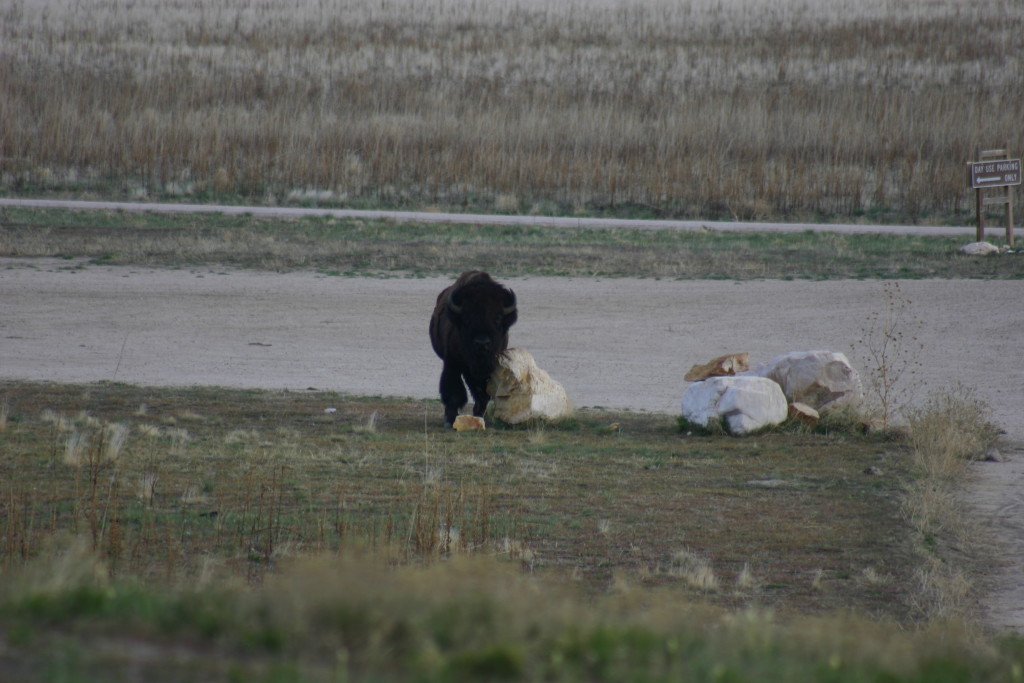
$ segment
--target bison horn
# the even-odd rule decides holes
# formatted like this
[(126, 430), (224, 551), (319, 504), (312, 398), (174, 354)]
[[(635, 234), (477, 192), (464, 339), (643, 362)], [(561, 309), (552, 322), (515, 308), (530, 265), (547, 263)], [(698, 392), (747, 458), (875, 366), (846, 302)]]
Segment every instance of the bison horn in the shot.
[(462, 305), (456, 304), (454, 296), (455, 292), (451, 292), (448, 297), (448, 306), (451, 311), (456, 314), (460, 314), (462, 310)]
[(503, 314), (508, 315), (515, 311), (517, 307), (517, 303), (516, 296), (513, 290), (509, 289), (506, 289), (507, 294), (504, 308), (503, 309)]

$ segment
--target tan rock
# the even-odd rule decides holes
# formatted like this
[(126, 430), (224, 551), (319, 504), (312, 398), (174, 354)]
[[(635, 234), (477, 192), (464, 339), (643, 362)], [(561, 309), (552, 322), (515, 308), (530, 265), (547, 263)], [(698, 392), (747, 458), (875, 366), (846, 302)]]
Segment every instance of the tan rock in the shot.
[(563, 386), (551, 378), (547, 372), (539, 368), (531, 354), (523, 349), (511, 348), (499, 355), (497, 369), (492, 375), (488, 384), (488, 391), (493, 401), (495, 417), (509, 424), (517, 424), (533, 419), (557, 419), (571, 414), (573, 409)]
[(456, 417), (453, 427), (457, 431), (481, 431), (485, 430), (485, 420), (481, 417), (465, 415), (460, 415)]
[(804, 403), (799, 402), (789, 403), (788, 412), (790, 418), (812, 427), (817, 424), (820, 418), (819, 412), (812, 407)]
[(684, 380), (689, 382), (703, 380), (713, 376), (730, 376), (746, 371), (749, 367), (749, 354), (745, 352), (737, 354), (729, 354), (718, 357), (704, 364), (696, 364), (684, 375)]

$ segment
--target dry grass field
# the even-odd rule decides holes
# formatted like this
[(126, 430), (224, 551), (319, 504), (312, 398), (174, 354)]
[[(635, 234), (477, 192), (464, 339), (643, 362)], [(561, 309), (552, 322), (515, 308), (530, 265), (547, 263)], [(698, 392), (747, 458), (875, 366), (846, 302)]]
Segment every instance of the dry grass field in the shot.
[(323, 202), (354, 206), (464, 206), (501, 212), (590, 213), (712, 218), (844, 217), (895, 221), (967, 219), (973, 205), (962, 170), (976, 146), (1024, 148), (1020, 127), (1024, 6), (1015, 0), (902, 2), (883, 0), (586, 1), (558, 3), (463, 0), (296, 0), (282, 4), (252, 0), (84, 0), (11, 0), (0, 14), (0, 185), (3, 192), (148, 197), (238, 197), (257, 202)]

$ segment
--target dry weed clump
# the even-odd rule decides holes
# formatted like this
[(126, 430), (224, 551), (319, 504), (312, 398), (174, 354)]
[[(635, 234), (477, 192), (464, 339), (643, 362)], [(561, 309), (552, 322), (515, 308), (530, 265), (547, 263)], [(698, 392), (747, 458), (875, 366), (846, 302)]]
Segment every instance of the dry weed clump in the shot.
[(922, 407), (908, 410), (909, 440), (914, 457), (914, 464), (930, 479), (954, 479), (961, 476), (969, 459), (981, 455), (992, 443), (999, 434), (999, 428), (988, 419), (988, 408), (985, 403), (979, 400), (970, 388), (959, 385), (950, 390), (932, 395)]
[(680, 216), (761, 219), (781, 215), (893, 213), (903, 219), (968, 210), (961, 167), (978, 144), (1023, 144), (1015, 106), (1024, 96), (1024, 74), (1014, 66), (1024, 46), (1024, 6), (1014, 0), (912, 3), (785, 0), (579, 2), (407, 0), (383, 3), (307, 0), (278, 4), (244, 0), (90, 0), (78, 3), (40, 0), (12, 3), (0, 19), (0, 64), (4, 64), (0, 110), (0, 186), (9, 191), (102, 191), (141, 198), (241, 194), (258, 201), (465, 205), (505, 212), (549, 206), (561, 211), (612, 209)]
[(687, 549), (683, 549), (676, 552), (671, 559), (670, 565), (668, 569), (669, 574), (683, 579), (687, 584), (698, 590), (706, 592), (714, 592), (719, 590), (720, 583), (709, 560)]
[(915, 574), (917, 589), (914, 599), (918, 611), (930, 618), (962, 617), (970, 613), (974, 585), (963, 565), (947, 551), (950, 547), (959, 548), (956, 557), (976, 555), (981, 537), (973, 522), (962, 490), (969, 459), (983, 453), (998, 435), (998, 430), (987, 418), (986, 406), (976, 398), (971, 390), (958, 386), (952, 389), (932, 395), (922, 407), (908, 410), (908, 442), (911, 448), (911, 460), (918, 477), (910, 486), (905, 499), (904, 512), (911, 526), (921, 537), (921, 563)]

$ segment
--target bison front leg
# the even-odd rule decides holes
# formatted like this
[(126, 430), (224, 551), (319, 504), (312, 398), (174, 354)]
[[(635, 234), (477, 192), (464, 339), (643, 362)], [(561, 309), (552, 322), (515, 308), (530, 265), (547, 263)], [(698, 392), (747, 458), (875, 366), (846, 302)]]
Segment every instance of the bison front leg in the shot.
[(452, 428), (460, 410), (468, 401), (468, 396), (462, 378), (460, 370), (446, 362), (443, 368), (440, 380), (440, 394), (445, 413), (445, 424), (446, 428)]
[(482, 418), (489, 402), (490, 398), (486, 388), (487, 383), (487, 379), (480, 381), (473, 380), (466, 378), (471, 393), (474, 401), (473, 415)]

